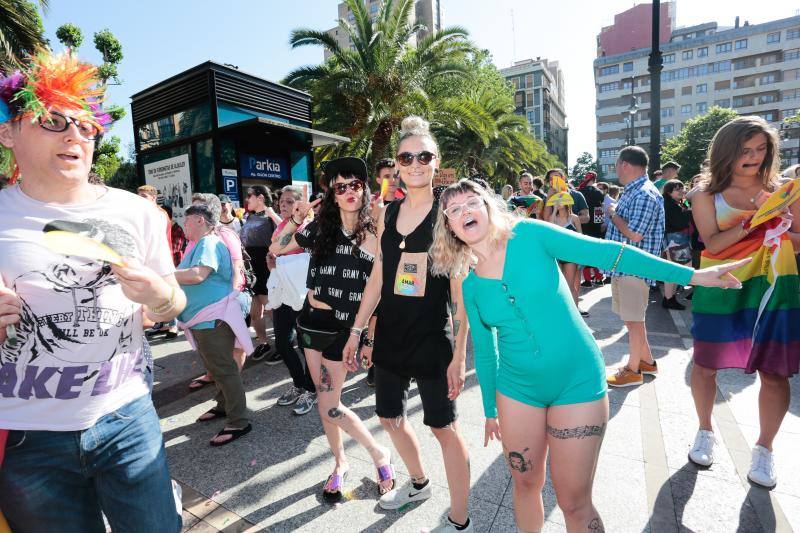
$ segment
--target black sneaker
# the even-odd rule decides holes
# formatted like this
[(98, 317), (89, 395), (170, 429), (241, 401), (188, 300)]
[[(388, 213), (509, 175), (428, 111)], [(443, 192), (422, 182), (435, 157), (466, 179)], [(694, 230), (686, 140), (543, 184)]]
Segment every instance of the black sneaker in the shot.
[(271, 366), (279, 364), (282, 362), (282, 355), (276, 350), (274, 350), (270, 352), (269, 351), (265, 359), (265, 363)]
[(262, 343), (255, 348), (250, 358), (254, 361), (260, 361), (266, 357), (269, 353), (272, 347), (267, 343)]
[(604, 285), (604, 281), (602, 280), (595, 280), (591, 283), (596, 287), (600, 287)]
[(581, 316), (583, 317), (587, 317), (589, 316), (589, 312), (584, 310), (579, 310)]
[(686, 308), (684, 305), (677, 301), (677, 300), (674, 296), (670, 299), (662, 298), (662, 307), (668, 309), (681, 310), (685, 310)]
[(580, 283), (580, 285), (581, 287), (590, 288), (593, 286), (591, 281), (585, 280)]
[(612, 280), (612, 278), (611, 277), (607, 277), (602, 280), (602, 283), (605, 285), (611, 284)]

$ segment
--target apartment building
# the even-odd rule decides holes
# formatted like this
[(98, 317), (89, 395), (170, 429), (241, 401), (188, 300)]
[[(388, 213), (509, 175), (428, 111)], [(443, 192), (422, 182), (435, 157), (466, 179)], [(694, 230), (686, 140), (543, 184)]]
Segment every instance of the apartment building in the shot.
[(539, 57), (516, 62), (511, 67), (500, 69), (501, 74), (512, 83), (515, 94), (516, 113), (526, 117), (535, 138), (544, 142), (549, 152), (557, 156), (565, 165), (568, 161), (568, 149), (564, 91), (564, 77), (557, 61), (550, 61)]
[[(722, 28), (715, 22), (672, 30), (669, 42), (661, 45), (664, 64), (661, 76), (661, 143), (680, 132), (687, 120), (703, 114), (712, 106), (732, 108), (742, 115), (759, 115), (776, 127), (784, 130), (781, 154), (784, 166), (798, 162), (800, 155), (800, 127), (792, 127), (784, 121), (800, 112), (800, 15), (760, 24), (739, 23), (738, 16), (734, 27)], [(621, 53), (597, 57), (594, 62), (596, 91), (597, 157), (602, 169), (610, 179), (614, 177), (614, 163), (620, 148), (632, 143), (638, 144), (649, 150), (650, 134), (650, 77), (648, 72), (649, 46)]]
[[(440, 30), (443, 26), (442, 11), (440, 0), (416, 0), (411, 16), (411, 21), (420, 23), (425, 26), (424, 30), (419, 31), (414, 38), (414, 42), (423, 38), (430, 33)], [(339, 25), (327, 31), (338, 43), (342, 47), (351, 47), (352, 43), (347, 32)], [(337, 20), (345, 20), (354, 25), (354, 15), (344, 2), (338, 4), (338, 13)], [(364, 0), (371, 18), (375, 20), (383, 3), (382, 0)], [(325, 57), (326, 61), (330, 55), (326, 48)]]

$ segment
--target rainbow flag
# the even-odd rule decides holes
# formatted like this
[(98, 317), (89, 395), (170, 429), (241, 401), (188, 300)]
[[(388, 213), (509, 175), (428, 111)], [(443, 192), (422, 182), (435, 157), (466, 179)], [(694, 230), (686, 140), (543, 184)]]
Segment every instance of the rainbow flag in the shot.
[(800, 362), (800, 283), (794, 251), (787, 234), (790, 224), (788, 220), (779, 217), (770, 220), (757, 227), (743, 240), (717, 255), (704, 250), (701, 257), (701, 268), (750, 257), (754, 260), (732, 273), (744, 284), (742, 290), (696, 287), (692, 301), (693, 315), (694, 360), (699, 364), (711, 368), (744, 368), (748, 374), (760, 370), (788, 377), (799, 372)]

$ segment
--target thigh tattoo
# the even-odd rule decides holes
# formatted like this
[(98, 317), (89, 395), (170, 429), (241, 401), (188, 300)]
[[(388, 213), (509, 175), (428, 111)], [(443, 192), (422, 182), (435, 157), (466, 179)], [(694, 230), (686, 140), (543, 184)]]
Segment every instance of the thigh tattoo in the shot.
[(510, 469), (523, 473), (533, 469), (532, 462), (523, 455), (524, 453), (529, 451), (529, 448), (525, 448), (522, 452), (510, 451), (507, 456), (507, 461)]
[(326, 366), (322, 363), (320, 370), (320, 392), (332, 392), (333, 388), (332, 378)]
[(604, 423), (599, 426), (595, 425), (589, 425), (579, 426), (572, 428), (555, 428), (549, 425), (546, 426), (547, 433), (553, 437), (561, 440), (572, 439), (582, 439), (596, 436), (603, 437), (606, 427), (606, 423)]

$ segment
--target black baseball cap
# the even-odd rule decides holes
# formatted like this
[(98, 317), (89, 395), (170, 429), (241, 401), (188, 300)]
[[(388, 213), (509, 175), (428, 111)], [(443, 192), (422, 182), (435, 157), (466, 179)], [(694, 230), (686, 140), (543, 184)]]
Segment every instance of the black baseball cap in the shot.
[(324, 167), (324, 174), (325, 180), (329, 183), (333, 182), (338, 175), (347, 176), (353, 175), (366, 182), (368, 174), (367, 166), (363, 159), (354, 157), (341, 157), (327, 162)]

